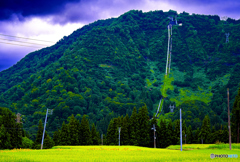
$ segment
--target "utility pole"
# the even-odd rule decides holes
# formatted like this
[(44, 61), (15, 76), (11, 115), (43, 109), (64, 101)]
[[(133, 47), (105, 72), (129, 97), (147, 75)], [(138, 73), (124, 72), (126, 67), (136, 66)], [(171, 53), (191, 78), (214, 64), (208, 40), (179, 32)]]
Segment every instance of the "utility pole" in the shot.
[(180, 140), (181, 150), (182, 152), (182, 122), (181, 111), (181, 107), (180, 110)]
[(229, 135), (229, 147), (231, 151), (231, 133), (230, 120), (230, 114), (229, 101), (229, 88), (227, 88), (228, 102), (228, 121)]
[(102, 144), (103, 146), (103, 134), (101, 134), (101, 138)]
[(155, 135), (156, 129), (155, 128), (155, 124), (153, 124), (153, 128), (151, 128), (154, 132), (154, 148), (156, 148), (156, 139)]
[(119, 133), (119, 147), (120, 145), (120, 135), (121, 127), (118, 127)]
[[(48, 114), (51, 115), (53, 111), (52, 109), (48, 109), (47, 110), (45, 120), (43, 133), (41, 146), (41, 150), (43, 147), (44, 137), (46, 125), (47, 120), (47, 116)], [(47, 111), (49, 110), (49, 112)]]

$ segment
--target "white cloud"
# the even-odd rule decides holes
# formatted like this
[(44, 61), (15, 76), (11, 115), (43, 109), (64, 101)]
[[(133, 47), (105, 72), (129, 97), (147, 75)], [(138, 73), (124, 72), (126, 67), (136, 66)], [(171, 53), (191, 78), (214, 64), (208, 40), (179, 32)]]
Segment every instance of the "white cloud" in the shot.
[[(67, 36), (71, 34), (71, 33), (79, 28), (80, 28), (85, 24), (77, 23), (70, 23), (63, 25), (55, 24), (51, 24), (50, 19), (31, 18), (23, 22), (18, 21), (6, 22), (0, 22), (1, 30), (0, 28), (0, 33), (2, 34), (15, 36), (20, 37), (26, 37), (28, 38), (42, 40), (54, 42), (54, 43), (36, 41), (17, 38), (11, 37), (6, 37), (1, 35), (0, 38), (28, 42), (30, 43), (45, 44), (50, 46), (65, 36)], [(21, 46), (0, 43), (0, 49), (1, 57), (11, 57), (15, 56), (16, 57), (21, 58), (28, 54), (29, 53), (42, 48), (43, 47), (36, 48)], [(0, 40), (0, 42), (12, 43), (16, 44), (20, 44), (22, 43), (12, 42), (14, 41), (8, 42), (9, 41)], [(35, 46), (37, 45), (25, 44), (27, 46)]]

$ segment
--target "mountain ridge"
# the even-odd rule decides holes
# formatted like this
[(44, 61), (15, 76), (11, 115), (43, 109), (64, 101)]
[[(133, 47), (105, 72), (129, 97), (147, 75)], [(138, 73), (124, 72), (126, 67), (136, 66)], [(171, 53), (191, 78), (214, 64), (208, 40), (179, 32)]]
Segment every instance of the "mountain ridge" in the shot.
[[(171, 10), (169, 12), (157, 11), (144, 13), (140, 11), (132, 10), (118, 17), (105, 20), (100, 20), (85, 26), (62, 39), (53, 46), (29, 54), (14, 66), (0, 73), (0, 106), (8, 107), (13, 111), (25, 114), (25, 126), (37, 125), (38, 120), (43, 118), (46, 108), (54, 109), (53, 115), (49, 117), (49, 130), (56, 130), (59, 124), (66, 120), (72, 114), (80, 116), (87, 113), (91, 123), (96, 123), (98, 130), (106, 131), (105, 125), (114, 117), (118, 115), (130, 114), (134, 106), (139, 107), (145, 103), (148, 107), (151, 116), (155, 113), (158, 102), (162, 95), (160, 89), (162, 84), (166, 60), (167, 42), (167, 32), (168, 16), (178, 15), (178, 20), (183, 23), (183, 27), (173, 27), (173, 46), (172, 63), (173, 91), (167, 90), (169, 100), (164, 103), (164, 113), (169, 117), (169, 104), (179, 105), (188, 103), (192, 105), (197, 99), (196, 106), (204, 105), (204, 109), (197, 114), (191, 113), (183, 117), (189, 119), (188, 124), (194, 124), (193, 120), (201, 113), (209, 114), (214, 124), (227, 122), (224, 116), (227, 112), (223, 109), (226, 105), (222, 100), (227, 96), (223, 92), (228, 85), (232, 92), (231, 105), (240, 83), (240, 77), (237, 77), (240, 59), (240, 31), (239, 33), (240, 21), (229, 19), (223, 22), (218, 16), (190, 15), (185, 12), (179, 14)], [(230, 32), (229, 43), (225, 42), (225, 32)], [(178, 117), (171, 116), (172, 120)]]

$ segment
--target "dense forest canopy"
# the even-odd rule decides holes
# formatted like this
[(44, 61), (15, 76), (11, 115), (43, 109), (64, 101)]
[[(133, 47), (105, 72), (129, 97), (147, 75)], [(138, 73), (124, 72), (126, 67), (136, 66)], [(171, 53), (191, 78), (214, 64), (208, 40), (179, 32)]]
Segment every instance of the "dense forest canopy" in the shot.
[[(48, 118), (47, 132), (52, 136), (53, 132), (61, 127), (63, 121), (68, 122), (72, 113), (79, 121), (85, 113), (91, 124), (95, 124), (98, 131), (106, 133), (110, 120), (120, 115), (131, 115), (134, 107), (138, 108), (146, 104), (151, 118), (156, 111), (159, 100), (163, 95), (160, 91), (164, 78), (168, 37), (167, 28), (169, 21), (168, 17), (177, 15), (177, 19), (184, 25), (173, 27), (173, 48), (170, 78), (173, 89), (167, 89), (167, 100), (164, 105), (162, 118), (174, 120), (179, 118), (178, 111), (181, 106), (183, 110), (183, 116), (186, 120), (187, 127), (191, 124), (193, 129), (198, 129), (205, 116), (209, 114), (210, 122), (218, 129), (227, 122), (227, 87), (230, 88), (230, 101), (231, 109), (238, 89), (240, 81), (239, 71), (240, 67), (240, 21), (231, 19), (220, 20), (219, 16), (189, 14), (185, 12), (179, 14), (171, 10), (167, 12), (159, 11), (145, 12), (133, 10), (118, 17), (105, 20), (98, 20), (75, 31), (69, 36), (63, 38), (53, 46), (30, 53), (15, 65), (8, 69), (0, 72), (0, 106), (7, 107), (13, 112), (22, 114), (23, 126), (34, 140), (37, 130), (39, 119), (44, 120), (47, 108), (55, 110)], [(176, 105), (174, 113), (170, 113), (169, 105)], [(229, 42), (226, 42), (226, 33), (230, 33)]]

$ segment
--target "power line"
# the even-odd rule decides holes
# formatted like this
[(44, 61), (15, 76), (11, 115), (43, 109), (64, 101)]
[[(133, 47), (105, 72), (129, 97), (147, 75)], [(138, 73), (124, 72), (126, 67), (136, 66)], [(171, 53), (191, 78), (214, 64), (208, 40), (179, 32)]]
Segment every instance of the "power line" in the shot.
[(40, 45), (49, 46), (44, 44), (39, 44), (35, 43), (25, 42), (13, 40), (4, 39), (0, 38), (2, 40), (4, 40), (16, 42), (24, 43), (38, 45)]
[(19, 38), (32, 40), (46, 42), (54, 43), (56, 42), (42, 40), (34, 39), (22, 37), (14, 36), (2, 34), (0, 34), (1, 35), (10, 37), (14, 37)]
[(24, 45), (16, 44), (3, 42), (0, 42), (1, 43), (13, 45), (23, 46), (28, 47), (36, 48), (40, 48), (42, 47), (37, 47)]

